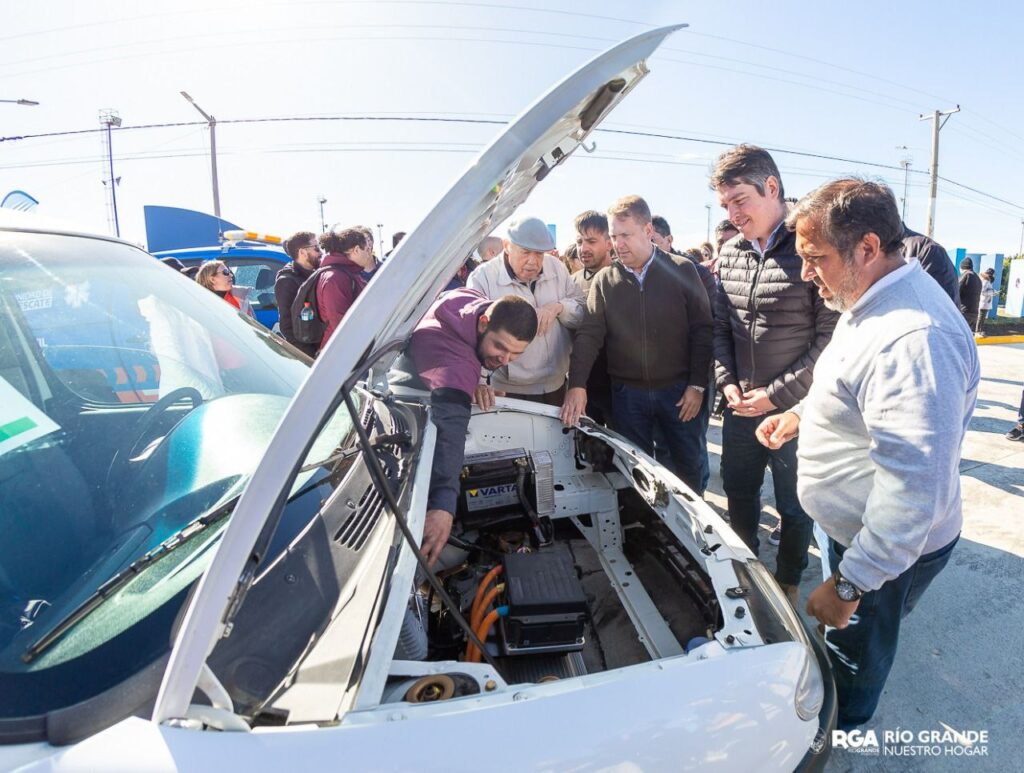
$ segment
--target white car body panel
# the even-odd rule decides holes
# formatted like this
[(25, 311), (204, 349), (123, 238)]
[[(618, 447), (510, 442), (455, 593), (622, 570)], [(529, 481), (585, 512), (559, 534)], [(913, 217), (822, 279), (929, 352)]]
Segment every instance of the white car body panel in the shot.
[(800, 760), (817, 731), (814, 723), (801, 723), (792, 712), (791, 699), (805, 648), (789, 643), (725, 653), (718, 645), (706, 645), (706, 658), (681, 658), (653, 662), (550, 684), (528, 685), (505, 693), (416, 706), (403, 704), (349, 713), (338, 727), (265, 729), (250, 733), (200, 732), (162, 726), (134, 718), (18, 771), (84, 771), (259, 770), (448, 771), (476, 766), (494, 770), (790, 771)]

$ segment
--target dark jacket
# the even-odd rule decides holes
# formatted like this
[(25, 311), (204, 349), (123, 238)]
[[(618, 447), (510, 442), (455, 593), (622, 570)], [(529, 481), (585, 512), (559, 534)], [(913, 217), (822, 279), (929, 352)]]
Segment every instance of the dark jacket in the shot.
[(959, 284), (960, 310), (964, 313), (972, 316), (976, 316), (979, 310), (982, 287), (982, 282), (979, 276), (972, 270), (964, 269), (960, 275)]
[(360, 266), (345, 256), (331, 253), (322, 260), (321, 268), (332, 267), (336, 270), (321, 272), (317, 284), (317, 304), (320, 315), (326, 326), (320, 346), (321, 350), (326, 345), (332, 334), (367, 283)]
[(668, 255), (656, 248), (642, 288), (636, 276), (617, 260), (595, 276), (588, 295), (587, 311), (575, 338), (569, 373), (569, 387), (584, 387), (602, 345), (606, 348), (609, 374), (612, 380), (632, 386), (659, 388), (690, 379), (691, 373), (695, 385), (704, 385), (711, 357), (711, 312), (707, 294), (694, 265), (686, 258)]
[(795, 252), (795, 235), (782, 227), (775, 242), (762, 257), (741, 234), (724, 244), (718, 260), (720, 285), (714, 324), (714, 351), (716, 362), (716, 385), (720, 390), (731, 383), (744, 390), (764, 387), (773, 404), (782, 409), (792, 408), (805, 397), (810, 387), (815, 362), (830, 339), (839, 315), (825, 306), (814, 284), (801, 280), (801, 260)]
[(904, 225), (903, 245), (905, 258), (917, 258), (923, 268), (940, 286), (956, 305), (960, 305), (956, 270), (945, 249), (931, 238), (911, 230)]
[(319, 344), (304, 343), (296, 341), (293, 334), (291, 310), (295, 298), (302, 283), (313, 273), (292, 260), (277, 273), (274, 288), (275, 297), (279, 314), (279, 323), (281, 336), (295, 347), (312, 357), (316, 354)]

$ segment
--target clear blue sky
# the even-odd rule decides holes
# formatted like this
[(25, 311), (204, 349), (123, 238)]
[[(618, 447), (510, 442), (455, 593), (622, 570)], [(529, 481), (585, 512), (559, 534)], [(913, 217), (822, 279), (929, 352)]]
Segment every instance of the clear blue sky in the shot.
[[(652, 73), (603, 126), (839, 156), (848, 162), (777, 153), (787, 194), (799, 196), (830, 177), (854, 172), (884, 178), (902, 196), (901, 156), (909, 152), (913, 170), (927, 171), (930, 159), (931, 124), (917, 120), (919, 113), (962, 106), (943, 129), (940, 175), (1012, 203), (998, 202), (949, 183), (940, 183), (936, 237), (949, 248), (1016, 254), (1021, 237), (1024, 159), (1018, 41), (1024, 13), (1012, 4), (925, 2), (798, 3), (558, 2), (341, 1), (252, 2), (183, 0), (140, 3), (51, 0), (45, 3), (5, 3), (0, 13), (0, 99), (33, 98), (38, 108), (0, 104), (0, 136), (96, 128), (100, 108), (119, 110), (125, 126), (190, 121), (200, 117), (178, 93), (184, 89), (219, 120), (295, 116), (387, 115), (508, 120), (564, 75), (610, 44), (651, 26), (688, 22), (650, 61)], [(383, 224), (384, 233), (412, 227), (496, 132), (497, 126), (417, 123), (299, 122), (218, 126), (222, 214), (246, 228), (281, 234), (319, 226), (318, 194), (325, 195), (328, 222)], [(539, 187), (525, 208), (559, 226), (559, 244), (568, 244), (573, 216), (586, 208), (603, 209), (620, 194), (639, 193), (670, 220), (680, 247), (704, 240), (710, 204), (712, 224), (722, 217), (706, 184), (707, 168), (721, 145), (599, 133), (594, 155), (578, 154)], [(180, 127), (113, 134), (122, 236), (143, 242), (142, 206), (157, 203), (212, 211), (205, 127)], [(99, 134), (0, 143), (0, 193), (21, 188), (41, 199), (40, 212), (107, 230), (103, 148)], [(911, 174), (907, 223), (923, 231), (926, 217), (927, 175)], [(856, 161), (890, 164), (897, 170), (878, 169)]]

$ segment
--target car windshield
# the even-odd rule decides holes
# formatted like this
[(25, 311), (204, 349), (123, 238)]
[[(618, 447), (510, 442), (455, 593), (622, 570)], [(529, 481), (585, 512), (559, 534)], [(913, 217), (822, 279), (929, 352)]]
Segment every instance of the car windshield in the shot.
[[(0, 717), (42, 712), (88, 696), (61, 686), (75, 681), (75, 690), (100, 690), (117, 681), (120, 666), (129, 674), (168, 648), (172, 625), (189, 587), (202, 572), (235, 501), (254, 470), (291, 399), (308, 372), (308, 360), (217, 296), (136, 248), (100, 238), (0, 230), (0, 696)], [(343, 409), (326, 425), (306, 460), (326, 459), (349, 438), (351, 426)], [(294, 492), (322, 472), (309, 463), (296, 481)], [(140, 637), (140, 621), (152, 619), (159, 633)], [(52, 642), (29, 657), (25, 653), (49, 634)], [(131, 566), (132, 587), (114, 594)], [(56, 637), (52, 631), (70, 616), (77, 621)], [(81, 675), (96, 663), (96, 684)], [(68, 677), (68, 666), (78, 661), (77, 677)]]

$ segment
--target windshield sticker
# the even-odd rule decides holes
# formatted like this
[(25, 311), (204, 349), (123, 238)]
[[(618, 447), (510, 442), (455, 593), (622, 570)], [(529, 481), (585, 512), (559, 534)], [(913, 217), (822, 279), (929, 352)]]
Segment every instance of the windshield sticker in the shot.
[(87, 280), (79, 284), (68, 284), (65, 288), (64, 299), (66, 304), (72, 308), (78, 308), (89, 302), (90, 288), (90, 284)]
[(53, 294), (52, 289), (40, 289), (19, 293), (15, 296), (21, 311), (25, 312), (43, 309), (51, 308), (53, 304)]
[(58, 425), (19, 392), (6, 380), (0, 377), (0, 455), (6, 454), (35, 440), (60, 429)]

